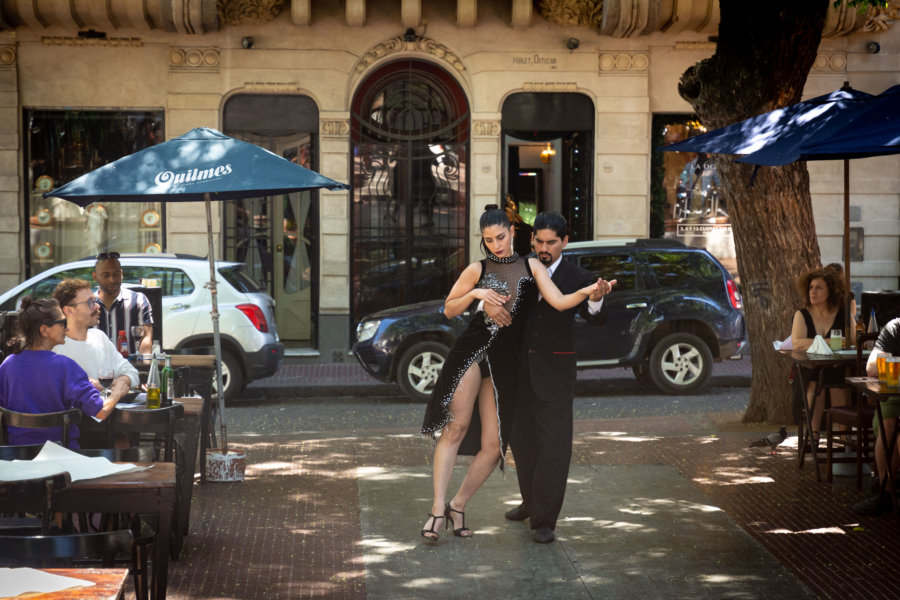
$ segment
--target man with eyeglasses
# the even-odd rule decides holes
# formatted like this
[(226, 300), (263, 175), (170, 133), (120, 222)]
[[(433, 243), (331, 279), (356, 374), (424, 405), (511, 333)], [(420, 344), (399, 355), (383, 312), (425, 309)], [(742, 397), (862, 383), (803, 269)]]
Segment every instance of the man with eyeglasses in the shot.
[[(123, 272), (119, 259), (120, 255), (117, 251), (98, 254), (92, 278), (100, 286), (94, 296), (100, 305), (99, 326), (112, 342), (116, 342), (119, 331), (124, 331), (128, 341), (128, 354), (150, 354), (152, 350), (152, 332), (153, 316), (149, 299), (142, 293), (122, 287)], [(132, 339), (131, 325), (143, 325), (144, 336), (139, 340)]]
[(52, 351), (72, 359), (86, 372), (92, 384), (99, 390), (105, 389), (99, 382), (99, 369), (111, 369), (113, 373), (113, 381), (109, 388), (109, 398), (115, 403), (132, 388), (139, 386), (139, 375), (137, 369), (124, 358), (101, 330), (96, 328), (100, 315), (100, 306), (93, 295), (89, 281), (75, 279), (65, 279), (56, 286), (53, 296), (59, 304), (68, 320), (65, 343), (55, 347)]

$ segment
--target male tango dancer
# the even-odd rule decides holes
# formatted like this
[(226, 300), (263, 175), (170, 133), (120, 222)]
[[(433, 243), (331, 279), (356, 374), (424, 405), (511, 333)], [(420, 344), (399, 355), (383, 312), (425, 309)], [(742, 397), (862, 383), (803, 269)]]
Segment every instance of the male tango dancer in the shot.
[[(522, 366), (520, 394), (517, 399), (511, 439), (522, 503), (504, 515), (509, 520), (522, 521), (528, 518), (537, 543), (548, 543), (555, 540), (555, 527), (563, 502), (572, 450), (573, 434), (573, 401), (576, 376), (576, 361), (573, 338), (574, 316), (580, 310), (584, 318), (594, 325), (601, 325), (607, 319), (601, 301), (617, 282), (601, 280), (599, 291), (579, 307), (560, 312), (540, 298), (529, 314), (526, 322), (523, 343), (526, 359)], [(568, 243), (567, 222), (560, 213), (546, 212), (536, 216), (533, 228), (533, 248), (539, 259), (547, 268), (552, 280), (562, 293), (570, 293), (596, 280), (596, 275), (562, 258), (561, 253)], [(497, 307), (485, 306), (486, 313), (493, 318)]]

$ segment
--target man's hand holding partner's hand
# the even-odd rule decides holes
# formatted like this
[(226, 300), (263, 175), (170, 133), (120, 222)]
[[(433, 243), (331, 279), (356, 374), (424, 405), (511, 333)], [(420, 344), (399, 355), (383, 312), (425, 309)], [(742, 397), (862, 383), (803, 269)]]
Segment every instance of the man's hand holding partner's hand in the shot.
[(617, 280), (613, 280), (607, 281), (599, 278), (596, 284), (596, 291), (590, 295), (590, 301), (599, 301), (607, 294), (612, 291), (613, 286), (617, 283)]
[(511, 316), (507, 309), (501, 304), (500, 305), (485, 302), (483, 309), (486, 315), (497, 325), (501, 327), (511, 325)]

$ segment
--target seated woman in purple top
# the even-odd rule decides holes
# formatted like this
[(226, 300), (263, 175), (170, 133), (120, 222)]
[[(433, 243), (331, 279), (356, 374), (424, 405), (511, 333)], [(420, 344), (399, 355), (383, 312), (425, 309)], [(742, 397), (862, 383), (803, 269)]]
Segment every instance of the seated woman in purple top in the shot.
[[(53, 298), (34, 300), (27, 296), (22, 299), (18, 322), (22, 339), (22, 349), (7, 358), (0, 366), (0, 406), (18, 412), (38, 414), (78, 408), (86, 415), (102, 419), (109, 415), (115, 405), (114, 401), (106, 405), (98, 390), (92, 385), (83, 369), (70, 358), (56, 354), (51, 351), (54, 346), (65, 343), (66, 320), (57, 302)], [(14, 445), (37, 444), (49, 441), (61, 442), (62, 437), (61, 428), (32, 429), (9, 427), (9, 442)], [(78, 448), (79, 429), (72, 424), (69, 434), (71, 448)]]

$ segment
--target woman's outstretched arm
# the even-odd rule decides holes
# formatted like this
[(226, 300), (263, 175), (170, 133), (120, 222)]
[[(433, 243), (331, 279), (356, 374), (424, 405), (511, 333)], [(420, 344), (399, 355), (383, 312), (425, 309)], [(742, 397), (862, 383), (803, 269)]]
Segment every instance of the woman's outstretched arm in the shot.
[(548, 275), (546, 267), (536, 258), (529, 258), (529, 263), (539, 290), (543, 298), (555, 308), (560, 311), (578, 306), (582, 302), (591, 295), (598, 292), (598, 285), (596, 282), (588, 286), (569, 294), (562, 294)]
[(502, 296), (493, 290), (475, 287), (481, 275), (482, 267), (480, 263), (476, 262), (471, 264), (462, 272), (449, 293), (444, 305), (444, 315), (448, 318), (453, 318), (463, 313), (474, 300), (483, 300), (486, 304), (501, 305), (509, 300), (510, 296)]

